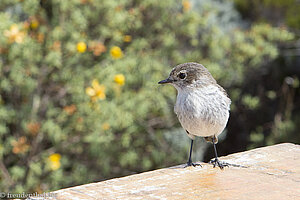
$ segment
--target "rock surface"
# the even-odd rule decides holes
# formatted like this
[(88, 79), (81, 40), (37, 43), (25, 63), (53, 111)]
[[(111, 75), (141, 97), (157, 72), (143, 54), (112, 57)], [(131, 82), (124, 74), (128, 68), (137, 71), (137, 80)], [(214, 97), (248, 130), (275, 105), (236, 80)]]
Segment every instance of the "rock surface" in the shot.
[(244, 166), (242, 167), (235, 167), (231, 166), (222, 170), (218, 168), (213, 168), (211, 164), (201, 163), (202, 167), (191, 167), (183, 168), (183, 165), (143, 173), (80, 186), (55, 191), (55, 199), (59, 199), (63, 200), (68, 199), (125, 199), (210, 199), (208, 200), (223, 199), (264, 200), (268, 199), (275, 200), (300, 199), (300, 145), (285, 143), (233, 154), (219, 159), (229, 163)]

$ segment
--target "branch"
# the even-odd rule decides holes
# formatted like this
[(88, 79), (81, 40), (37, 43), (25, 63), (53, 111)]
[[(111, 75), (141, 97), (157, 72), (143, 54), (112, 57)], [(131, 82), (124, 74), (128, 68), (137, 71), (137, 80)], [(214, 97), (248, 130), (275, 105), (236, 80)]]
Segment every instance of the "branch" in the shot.
[(14, 184), (14, 183), (5, 165), (4, 164), (2, 158), (0, 161), (0, 168), (1, 172), (6, 180), (7, 184), (8, 182), (8, 187), (9, 187)]

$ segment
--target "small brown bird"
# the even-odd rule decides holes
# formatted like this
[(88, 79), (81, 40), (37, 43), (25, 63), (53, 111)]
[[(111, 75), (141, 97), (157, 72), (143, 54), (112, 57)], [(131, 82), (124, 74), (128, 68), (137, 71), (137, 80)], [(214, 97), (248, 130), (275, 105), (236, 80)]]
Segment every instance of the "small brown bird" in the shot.
[(210, 161), (214, 166), (218, 165), (222, 169), (230, 164), (219, 161), (216, 148), (216, 144), (218, 140), (217, 136), (222, 133), (222, 132), (226, 126), (228, 120), (231, 101), (226, 92), (216, 81), (209, 72), (203, 65), (196, 63), (184, 63), (173, 68), (168, 78), (157, 83), (164, 84), (169, 83), (177, 89), (178, 93), (174, 110), (182, 126), (186, 131), (187, 135), (191, 138), (191, 143), (188, 162), (187, 161), (187, 166), (195, 166), (200, 164), (194, 164), (191, 159), (193, 143), (195, 136), (203, 137), (208, 142), (212, 142), (214, 146), (215, 158)]

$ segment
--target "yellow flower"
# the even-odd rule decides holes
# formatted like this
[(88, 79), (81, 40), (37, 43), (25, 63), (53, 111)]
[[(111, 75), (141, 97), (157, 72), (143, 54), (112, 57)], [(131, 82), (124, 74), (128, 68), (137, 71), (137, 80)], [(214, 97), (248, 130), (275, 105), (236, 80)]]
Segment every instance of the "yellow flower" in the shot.
[(102, 130), (106, 130), (110, 129), (110, 127), (109, 123), (106, 122), (102, 124), (102, 127), (101, 125)]
[(121, 48), (117, 46), (113, 46), (110, 50), (110, 54), (114, 59), (118, 59), (123, 57), (123, 53), (121, 49), (119, 49)]
[(12, 24), (10, 28), (10, 34), (14, 35), (18, 34), (19, 30), (19, 28), (17, 24)]
[(95, 95), (96, 93), (94, 89), (90, 87), (86, 88), (86, 94), (91, 97)]
[(49, 157), (49, 159), (51, 162), (55, 162), (60, 161), (61, 157), (61, 155), (57, 153), (53, 153), (55, 154), (51, 154)]
[(92, 81), (92, 86), (94, 89), (96, 94), (94, 95), (96, 96), (100, 99), (102, 100), (106, 98), (105, 92), (105, 88), (106, 89), (104, 85), (100, 85), (98, 81), (95, 79)]
[(114, 80), (118, 85), (122, 85), (121, 86), (125, 84), (125, 76), (122, 74), (117, 74), (118, 75), (115, 75)]
[(182, 3), (184, 13), (185, 12), (189, 11), (191, 7), (191, 2), (188, 0), (183, 0)]
[(39, 25), (39, 23), (37, 19), (33, 19), (31, 22), (30, 27), (33, 29), (37, 29)]
[(51, 162), (50, 165), (51, 170), (55, 171), (56, 170), (60, 168), (61, 164), (60, 162)]
[(78, 42), (77, 45), (77, 51), (80, 53), (84, 53), (86, 51), (87, 47), (87, 45), (83, 42)]
[(17, 24), (12, 24), (14, 25), (11, 25), (10, 29), (5, 31), (4, 34), (8, 39), (10, 43), (16, 42), (17, 43), (22, 43), (24, 40), (25, 36), (25, 32), (19, 30), (19, 28)]
[(51, 170), (55, 171), (55, 170), (59, 169), (61, 165), (60, 161), (61, 157), (61, 155), (57, 153), (55, 153), (51, 155), (48, 157), (48, 159), (50, 166)]
[(132, 38), (130, 35), (126, 35), (123, 37), (123, 41), (126, 42), (131, 42)]
[(104, 85), (99, 84), (99, 83), (95, 78), (92, 82), (92, 87), (87, 87), (86, 90), (86, 94), (90, 97), (92, 101), (96, 101), (97, 99), (104, 100), (106, 97), (105, 91), (106, 89)]

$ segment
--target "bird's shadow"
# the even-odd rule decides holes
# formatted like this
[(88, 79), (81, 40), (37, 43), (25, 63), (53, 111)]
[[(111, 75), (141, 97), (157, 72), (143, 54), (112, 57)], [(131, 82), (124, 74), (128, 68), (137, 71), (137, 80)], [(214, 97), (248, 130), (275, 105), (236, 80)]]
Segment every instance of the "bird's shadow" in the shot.
[[(179, 165), (168, 167), (168, 169), (183, 169), (189, 167), (191, 167), (186, 165), (188, 164), (182, 164), (180, 165)], [(197, 166), (190, 166), (192, 167), (202, 168), (204, 166), (202, 165), (206, 163), (203, 162), (197, 162), (193, 163), (197, 165)], [(196, 164), (200, 164), (198, 165)]]
[[(183, 169), (188, 167), (187, 164), (182, 164), (180, 165), (179, 165), (168, 167), (168, 169)], [(246, 166), (235, 164), (228, 163), (226, 162), (227, 167), (231, 167), (244, 168), (248, 168), (250, 167)], [(198, 164), (201, 166), (194, 166), (192, 167), (203, 168), (203, 165), (213, 165), (209, 163), (200, 162), (196, 162), (193, 164)]]

